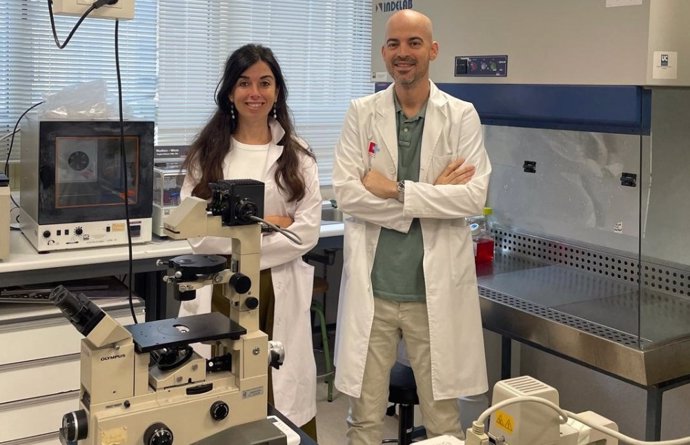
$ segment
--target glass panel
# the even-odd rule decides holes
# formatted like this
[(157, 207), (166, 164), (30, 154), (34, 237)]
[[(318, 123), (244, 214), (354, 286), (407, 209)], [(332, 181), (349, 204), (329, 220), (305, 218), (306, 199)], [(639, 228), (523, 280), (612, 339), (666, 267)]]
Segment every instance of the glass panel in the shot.
[(634, 346), (639, 343), (638, 296), (637, 271), (639, 244), (640, 187), (640, 152), (642, 144), (648, 144), (648, 138), (636, 135), (492, 126), (485, 126), (485, 144), (493, 166), (488, 201), (493, 210), (493, 229), (496, 236), (497, 251), (493, 265), (477, 267), (481, 287), (524, 301), (532, 307), (544, 309), (544, 313), (558, 321)]
[(687, 198), (690, 194), (690, 182), (687, 178), (690, 161), (690, 128), (687, 124), (687, 117), (690, 106), (690, 91), (686, 88), (653, 88), (652, 93), (652, 142), (644, 153), (642, 165), (648, 182), (642, 214), (642, 232), (640, 248), (641, 276), (640, 285), (640, 335), (655, 342), (665, 342), (687, 336), (690, 332), (690, 239), (688, 232), (690, 217), (690, 206)]
[[(123, 175), (119, 137), (56, 137), (56, 209), (90, 207), (105, 205), (124, 205)], [(127, 163), (127, 191), (130, 204), (137, 204), (139, 177), (139, 138), (135, 136), (125, 136), (124, 141)]]

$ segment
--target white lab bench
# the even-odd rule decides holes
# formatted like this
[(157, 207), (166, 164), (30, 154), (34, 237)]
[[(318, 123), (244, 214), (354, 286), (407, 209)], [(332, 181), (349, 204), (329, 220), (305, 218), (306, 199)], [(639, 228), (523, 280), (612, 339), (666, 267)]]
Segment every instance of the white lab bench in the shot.
[[(129, 273), (128, 254), (127, 246), (122, 246), (80, 249), (39, 254), (22, 234), (15, 230), (10, 233), (10, 255), (8, 259), (0, 262), (0, 287), (46, 283), (125, 274)], [(135, 290), (146, 302), (147, 320), (165, 318), (165, 290), (165, 285), (161, 278), (167, 267), (157, 265), (157, 259), (166, 260), (173, 257), (193, 253), (186, 240), (173, 240), (154, 237), (152, 242), (132, 245), (133, 264), (132, 268), (135, 279)], [(321, 225), (319, 247), (341, 246), (344, 227), (343, 223), (325, 222)]]
[[(18, 230), (13, 230), (10, 235), (10, 255), (8, 259), (0, 262), (0, 276), (2, 280), (0, 284), (13, 283), (20, 281), (24, 284), (46, 282), (44, 273), (52, 276), (65, 277), (54, 273), (55, 269), (89, 267), (87, 268), (115, 266), (128, 261), (128, 250), (126, 245), (120, 246), (57, 251), (39, 254), (23, 235)], [(133, 245), (133, 257), (136, 262), (153, 262), (152, 270), (161, 270), (155, 264), (156, 259), (192, 253), (187, 240), (172, 240), (165, 238), (154, 237), (153, 241), (146, 243)], [(336, 237), (342, 237), (344, 229), (344, 223), (324, 222), (320, 230), (320, 240)], [(31, 278), (27, 276), (28, 272), (35, 273), (35, 277)]]

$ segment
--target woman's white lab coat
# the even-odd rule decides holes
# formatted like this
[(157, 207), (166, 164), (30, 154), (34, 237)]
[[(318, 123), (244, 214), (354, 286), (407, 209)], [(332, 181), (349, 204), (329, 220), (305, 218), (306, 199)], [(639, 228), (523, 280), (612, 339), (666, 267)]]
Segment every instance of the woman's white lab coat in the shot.
[[(261, 270), (271, 269), (275, 299), (273, 340), (281, 341), (285, 349), (285, 362), (278, 371), (271, 367), (275, 407), (297, 425), (303, 425), (316, 415), (316, 367), (313, 353), (310, 308), (312, 295), (314, 267), (302, 261), (302, 257), (318, 243), (321, 217), (321, 198), (316, 162), (305, 154), (301, 156), (300, 163), (306, 186), (304, 198), (298, 202), (287, 202), (287, 197), (278, 187), (274, 177), (276, 162), (284, 148), (279, 143), (285, 133), (277, 121), (270, 119), (270, 126), (272, 135), (265, 172), (261, 181), (265, 183), (264, 215), (288, 215), (295, 222), (288, 228), (299, 235), (303, 244), (297, 245), (279, 233), (271, 233), (262, 237), (261, 260)], [(194, 253), (215, 254), (231, 254), (230, 240), (216, 237), (189, 239)], [(211, 307), (211, 285), (197, 292), (196, 300), (183, 303), (179, 314), (184, 315), (209, 312)], [(182, 199), (190, 195), (196, 181), (188, 174), (181, 191)], [(242, 179), (227, 177), (228, 165), (225, 161), (223, 168), (225, 179)]]
[[(340, 140), (337, 145), (333, 184), (339, 207), (350, 216), (345, 222), (344, 264), (340, 293), (335, 351), (336, 372), (335, 385), (340, 391), (354, 397), (360, 396), (370, 331), (374, 312), (374, 303), (370, 276), (381, 226), (407, 233), (413, 218), (420, 218), (424, 244), (423, 264), (430, 331), (433, 393), (436, 400), (483, 393), (488, 389), (481, 322), (472, 240), (464, 217), (481, 214), (485, 201), (491, 167), (483, 145), (480, 120), (472, 105), (447, 95), (431, 83), (422, 139), (419, 182), (406, 181), (404, 204), (392, 199), (381, 199), (366, 191), (361, 181), (369, 166), (396, 181), (398, 163), (396, 121), (392, 86), (382, 92), (353, 101), (347, 113)], [(469, 184), (433, 186), (433, 182), (449, 162), (461, 157), (476, 167), (476, 172)]]

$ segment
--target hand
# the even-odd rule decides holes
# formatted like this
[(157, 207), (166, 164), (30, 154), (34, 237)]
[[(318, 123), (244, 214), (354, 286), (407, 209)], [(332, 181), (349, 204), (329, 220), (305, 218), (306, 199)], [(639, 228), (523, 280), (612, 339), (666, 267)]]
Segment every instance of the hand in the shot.
[(440, 175), (435, 179), (434, 185), (440, 185), (444, 184), (457, 185), (468, 183), (474, 175), (476, 169), (474, 165), (465, 164), (465, 158), (460, 158), (450, 162)]
[(370, 170), (362, 179), (362, 183), (366, 189), (368, 191), (378, 197), (385, 199), (392, 198), (397, 199), (398, 194), (397, 187), (397, 182), (387, 178), (377, 171), (375, 170)]
[(293, 219), (288, 216), (274, 215), (263, 216), (265, 220), (277, 226), (282, 228), (286, 228), (290, 226), (294, 222)]

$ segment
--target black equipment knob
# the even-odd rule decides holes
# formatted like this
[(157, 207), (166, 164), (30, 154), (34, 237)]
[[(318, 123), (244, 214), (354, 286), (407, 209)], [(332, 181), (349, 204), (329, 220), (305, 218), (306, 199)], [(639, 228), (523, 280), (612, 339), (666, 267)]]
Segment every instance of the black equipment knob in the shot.
[(83, 234), (83, 230), (82, 227), (76, 227), (75, 230), (75, 234), (79, 236), (81, 236)]
[(277, 341), (268, 341), (269, 355), (269, 365), (278, 370), (282, 365), (284, 361), (285, 356), (285, 352), (284, 347), (281, 342)]
[(85, 410), (78, 410), (65, 414), (62, 419), (62, 425), (59, 431), (59, 435), (67, 442), (75, 442), (86, 438), (88, 433), (88, 418)]
[(211, 416), (214, 420), (219, 421), (224, 419), (228, 416), (229, 412), (229, 407), (226, 402), (220, 401), (216, 401), (211, 405), (210, 412)]
[(229, 280), (229, 284), (235, 289), (235, 291), (241, 294), (248, 292), (251, 287), (251, 279), (247, 276), (239, 272), (237, 272), (231, 276)]
[(144, 445), (173, 445), (173, 434), (171, 430), (163, 423), (158, 422), (149, 426), (144, 433)]
[(44, 232), (43, 230), (42, 236), (45, 238), (49, 238), (51, 236), (51, 232), (49, 230), (45, 230)]
[(256, 309), (259, 305), (259, 299), (255, 297), (249, 297), (245, 299), (245, 305), (248, 309), (252, 310)]

